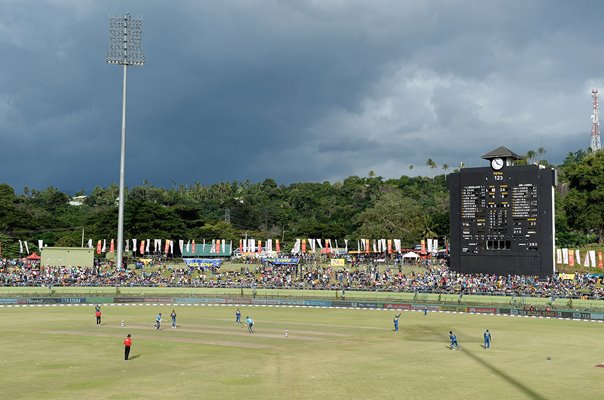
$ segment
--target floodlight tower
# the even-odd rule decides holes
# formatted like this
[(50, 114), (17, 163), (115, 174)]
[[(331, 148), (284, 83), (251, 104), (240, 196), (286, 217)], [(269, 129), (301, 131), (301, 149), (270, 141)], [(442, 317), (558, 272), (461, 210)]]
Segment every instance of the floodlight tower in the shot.
[(592, 121), (591, 142), (590, 147), (592, 151), (596, 151), (601, 149), (600, 133), (599, 124), (598, 101), (598, 88), (592, 89), (593, 107), (593, 114), (591, 117)]
[(144, 65), (144, 56), (142, 50), (142, 19), (138, 18), (132, 18), (128, 13), (120, 17), (109, 17), (109, 31), (110, 41), (109, 48), (107, 52), (106, 62), (110, 64), (123, 65), (122, 115), (120, 170), (118, 216), (118, 227), (117, 250), (116, 265), (120, 268), (122, 267), (123, 253), (123, 246), (124, 242), (123, 237), (124, 213), (124, 182), (125, 160), (126, 130), (126, 93), (127, 71), (127, 66), (140, 66)]

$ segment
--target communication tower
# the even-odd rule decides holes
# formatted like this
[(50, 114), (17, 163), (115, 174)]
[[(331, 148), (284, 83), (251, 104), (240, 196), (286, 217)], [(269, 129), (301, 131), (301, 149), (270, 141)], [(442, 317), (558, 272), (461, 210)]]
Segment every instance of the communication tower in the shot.
[(596, 151), (601, 149), (600, 133), (599, 124), (598, 101), (598, 88), (592, 89), (593, 107), (593, 115), (591, 116), (592, 122), (591, 138), (591, 142), (590, 147), (592, 151)]

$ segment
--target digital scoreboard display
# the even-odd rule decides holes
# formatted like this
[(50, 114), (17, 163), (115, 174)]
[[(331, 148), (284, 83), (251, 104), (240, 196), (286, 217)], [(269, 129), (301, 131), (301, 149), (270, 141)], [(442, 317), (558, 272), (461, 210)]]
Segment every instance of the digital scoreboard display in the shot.
[(450, 192), (450, 218), (451, 236), (450, 265), (452, 270), (464, 273), (481, 273), (505, 275), (514, 274), (546, 276), (553, 273), (554, 234), (553, 189), (556, 177), (555, 170), (534, 165), (508, 166), (495, 170), (491, 168), (468, 168), (449, 175), (448, 180)]

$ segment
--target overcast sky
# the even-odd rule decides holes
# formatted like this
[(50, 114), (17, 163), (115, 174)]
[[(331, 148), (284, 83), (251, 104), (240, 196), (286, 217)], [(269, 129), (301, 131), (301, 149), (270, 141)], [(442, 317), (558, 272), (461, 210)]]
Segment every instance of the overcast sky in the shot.
[(145, 66), (128, 68), (126, 185), (133, 187), (147, 180), (155, 186), (249, 180), (256, 183), (270, 177), (283, 184), (302, 181), (339, 181), (350, 175), (366, 176), (370, 170), (385, 178), (434, 173), (425, 164), (429, 157), (440, 165), (484, 166), (480, 156), (503, 144), (520, 155), (544, 146), (548, 161), (560, 164), (568, 152), (589, 148), (592, 110), (591, 88), (600, 87), (604, 94), (603, 1), (504, 0), (498, 1), (418, 0), (207, 0), (100, 0), (0, 0), (0, 183), (9, 183), (19, 193), (25, 186), (41, 189), (52, 186), (71, 192), (119, 182), (122, 68), (104, 63), (108, 45), (108, 17), (128, 13), (142, 17)]

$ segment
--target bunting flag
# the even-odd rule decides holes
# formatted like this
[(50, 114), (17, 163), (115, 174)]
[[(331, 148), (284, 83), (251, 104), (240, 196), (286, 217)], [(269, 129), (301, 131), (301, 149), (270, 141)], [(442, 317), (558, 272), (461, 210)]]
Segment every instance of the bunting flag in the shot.
[(360, 240), (358, 240), (357, 243), (357, 251), (360, 252), (361, 252), (361, 245), (362, 241)]
[(394, 239), (394, 241), (395, 251), (399, 253), (402, 252), (401, 240), (399, 239)]
[(571, 249), (569, 252), (568, 250), (568, 264), (570, 267), (574, 267), (574, 253)]
[(279, 239), (276, 239), (276, 252), (279, 253), (281, 252), (280, 246), (280, 242)]
[(373, 252), (377, 252), (377, 247), (375, 238), (374, 240), (373, 238), (372, 243)]
[(381, 239), (382, 241), (382, 252), (386, 252), (387, 248), (387, 240), (385, 239)]
[(102, 247), (102, 243), (100, 239), (97, 244), (96, 252), (98, 256), (99, 255), (101, 254)]
[(426, 253), (426, 242), (423, 238), (420, 242), (421, 246), (421, 253), (424, 254)]
[(243, 241), (244, 243), (243, 239), (240, 239), (239, 242), (239, 251), (240, 253), (244, 252), (243, 247)]
[(346, 239), (344, 240), (345, 244), (345, 253), (348, 253), (348, 239)]
[(180, 239), (178, 243), (179, 243), (179, 249), (181, 254), (183, 254), (184, 244), (184, 240)]
[(433, 242), (433, 250), (434, 252), (438, 252), (439, 248), (439, 243), (438, 239), (434, 239)]
[(322, 242), (321, 244), (321, 239), (316, 239), (317, 245), (318, 243), (319, 248), (323, 249)]
[(195, 254), (195, 249), (196, 245), (195, 244), (195, 240), (192, 240), (191, 247), (191, 253), (194, 254)]
[(584, 260), (583, 266), (589, 268), (590, 266), (590, 262), (589, 251), (587, 251), (585, 255)]
[(102, 253), (106, 253), (106, 239), (103, 239), (102, 249), (101, 251)]
[(306, 243), (306, 239), (302, 239), (301, 242), (301, 251), (302, 253), (306, 253), (307, 248)]
[(257, 252), (259, 253), (262, 252), (262, 240), (259, 239), (258, 242)]
[(191, 240), (188, 240), (187, 244), (186, 245), (186, 252), (188, 253), (190, 252)]
[(556, 251), (556, 263), (558, 264), (562, 264), (562, 252), (560, 248), (557, 248)]
[(150, 252), (150, 239), (146, 239), (145, 245), (146, 244), (145, 248), (145, 252), (148, 253)]
[(596, 268), (596, 254), (595, 250), (590, 250), (589, 252), (589, 256), (591, 263), (591, 267)]
[(368, 254), (370, 253), (370, 243), (369, 239), (365, 239), (365, 253)]
[(140, 249), (139, 253), (140, 255), (144, 255), (145, 253), (145, 240), (141, 240), (140, 245)]
[[(382, 243), (381, 239), (378, 239), (377, 244), (377, 252), (380, 253), (382, 252)], [(375, 247), (374, 245), (374, 249), (375, 251)]]
[(174, 241), (172, 240), (170, 240), (170, 254), (173, 255), (174, 253)]
[(41, 251), (43, 247), (43, 240), (38, 240), (38, 247)]
[(113, 253), (114, 253), (115, 249), (114, 244), (114, 239), (111, 239), (110, 246), (110, 252)]
[(387, 241), (387, 252), (388, 254), (392, 254), (392, 241), (393, 240), (389, 239)]
[(568, 265), (569, 263), (569, 253), (568, 248), (563, 248), (562, 250), (563, 264)]
[(129, 240), (125, 240), (125, 252), (129, 252)]
[(27, 254), (29, 254), (28, 243), (27, 241), (24, 241), (24, 245), (26, 253)]
[(335, 251), (338, 251), (339, 249), (338, 243), (336, 238), (335, 240), (334, 238), (335, 244)]
[(213, 239), (212, 242), (210, 250), (210, 253), (214, 253), (216, 252), (215, 248), (216, 244), (215, 243), (215, 239)]
[(23, 245), (22, 240), (19, 240), (19, 245), (20, 249), (19, 251), (21, 255), (23, 252)]
[(222, 252), (223, 254), (226, 253), (226, 239), (222, 239)]
[(432, 245), (433, 244), (432, 239), (428, 238), (427, 241), (427, 251), (428, 253), (432, 253), (433, 252)]
[(87, 245), (88, 248), (93, 248), (93, 246), (92, 239), (89, 239)]
[(171, 241), (168, 239), (166, 239), (165, 242), (164, 251), (164, 253), (167, 257), (168, 251), (169, 253), (170, 243)]
[(598, 251), (598, 267), (599, 269), (603, 269), (604, 267), (603, 257), (603, 253), (602, 251)]
[(577, 249), (575, 251), (575, 263), (578, 265), (576, 266), (581, 266), (581, 262), (580, 251), (581, 250)]
[(133, 253), (136, 253), (137, 249), (137, 239), (132, 239), (133, 245)]
[(248, 246), (248, 240), (249, 239), (245, 238), (242, 243), (243, 247), (243, 251), (241, 252), (245, 253), (247, 252)]

